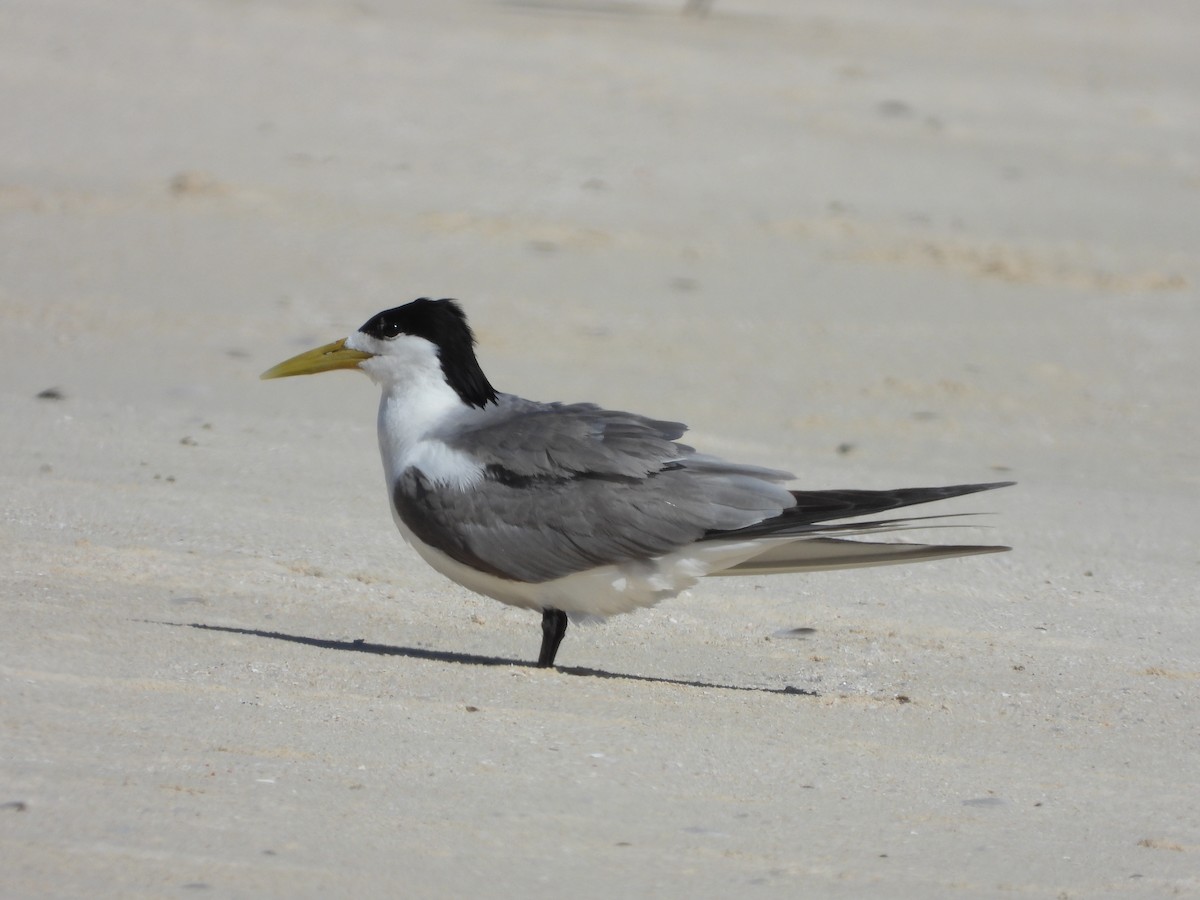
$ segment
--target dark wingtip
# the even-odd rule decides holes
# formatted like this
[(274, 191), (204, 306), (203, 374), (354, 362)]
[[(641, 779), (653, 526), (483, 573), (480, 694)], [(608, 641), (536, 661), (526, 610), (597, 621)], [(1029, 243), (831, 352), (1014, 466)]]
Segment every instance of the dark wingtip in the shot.
[(946, 497), (964, 495), (972, 493), (1002, 488), (1016, 485), (1017, 481), (1003, 481), (997, 482), (956, 485), (951, 485), (940, 488), (931, 488), (923, 490), (941, 490), (947, 492)]
[(705, 534), (707, 539), (736, 535), (746, 537), (786, 534), (812, 530), (810, 526), (881, 513), (901, 508), (949, 499), (969, 494), (1010, 486), (1016, 482), (1014, 481), (907, 488), (892, 490), (866, 490), (856, 489), (807, 491), (790, 490), (796, 505), (774, 517), (744, 528), (726, 532), (720, 531)]

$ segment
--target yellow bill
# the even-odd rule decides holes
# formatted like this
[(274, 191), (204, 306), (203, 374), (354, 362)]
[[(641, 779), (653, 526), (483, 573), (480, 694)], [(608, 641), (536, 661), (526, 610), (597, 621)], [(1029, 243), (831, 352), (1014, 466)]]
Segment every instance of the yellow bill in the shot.
[(339, 369), (348, 369), (357, 368), (362, 361), (371, 358), (372, 354), (345, 347), (345, 338), (332, 343), (307, 351), (284, 361), (261, 374), (261, 380), (307, 374), (312, 374)]

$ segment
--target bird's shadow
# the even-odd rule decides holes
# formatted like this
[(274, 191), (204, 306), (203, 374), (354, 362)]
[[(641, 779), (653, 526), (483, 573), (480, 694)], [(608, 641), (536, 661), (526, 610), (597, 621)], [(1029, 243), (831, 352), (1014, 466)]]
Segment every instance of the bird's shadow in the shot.
[[(199, 623), (173, 622), (145, 620), (151, 624), (198, 629), (284, 641), (330, 650), (357, 652), (465, 665), (533, 668), (533, 664), (523, 660), (465, 653), (371, 643), (361, 639), (348, 641), (289, 634), (276, 631)], [(614, 672), (591, 668), (558, 666), (555, 671), (566, 675), (675, 685), (687, 687), (784, 695), (815, 697), (820, 696), (814, 691), (788, 686), (780, 688), (746, 686)]]

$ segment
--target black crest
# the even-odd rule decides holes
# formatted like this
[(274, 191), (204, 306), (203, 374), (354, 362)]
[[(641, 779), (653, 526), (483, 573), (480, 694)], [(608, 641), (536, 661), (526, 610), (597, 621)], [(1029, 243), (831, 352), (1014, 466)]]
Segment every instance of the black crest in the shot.
[(462, 309), (454, 300), (421, 298), (409, 303), (377, 314), (358, 330), (379, 340), (391, 340), (402, 334), (423, 338), (436, 346), (443, 374), (447, 382), (467, 405), (482, 408), (497, 399), (496, 393), (481, 369), (474, 353), (475, 340)]

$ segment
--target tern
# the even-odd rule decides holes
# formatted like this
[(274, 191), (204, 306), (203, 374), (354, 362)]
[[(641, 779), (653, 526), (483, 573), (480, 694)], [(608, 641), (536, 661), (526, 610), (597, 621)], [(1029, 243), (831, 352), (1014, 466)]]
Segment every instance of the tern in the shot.
[(430, 566), (459, 584), (506, 604), (542, 612), (542, 639), (537, 666), (552, 667), (569, 620), (599, 619), (653, 605), (693, 586), (702, 576), (775, 574), (913, 562), (1003, 551), (1009, 547), (860, 541), (853, 537), (908, 529), (931, 517), (842, 521), (1009, 485), (1005, 482), (880, 490), (793, 490), (782, 485), (794, 477), (788, 472), (727, 461), (678, 442), (687, 426), (586, 403), (539, 403), (494, 390), (476, 358), (474, 335), (460, 306), (454, 300), (422, 298), (375, 315), (350, 336), (291, 358), (262, 373), (264, 379), (359, 368), (382, 389), (376, 426), (391, 509), (398, 530)]

